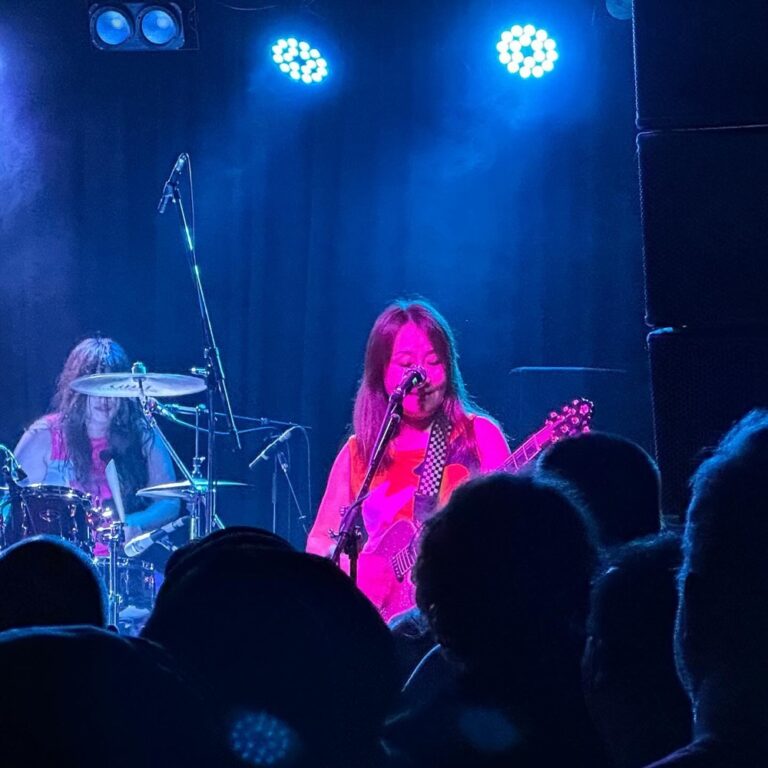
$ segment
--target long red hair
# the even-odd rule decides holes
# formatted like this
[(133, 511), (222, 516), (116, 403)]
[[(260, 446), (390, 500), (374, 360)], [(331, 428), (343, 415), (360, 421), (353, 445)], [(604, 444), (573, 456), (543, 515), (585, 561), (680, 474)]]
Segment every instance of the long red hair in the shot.
[(446, 393), (441, 409), (451, 427), (457, 449), (477, 454), (470, 416), (483, 413), (472, 401), (467, 392), (458, 365), (458, 356), (454, 336), (447, 322), (434, 306), (423, 300), (397, 300), (387, 307), (375, 321), (367, 341), (363, 374), (355, 399), (353, 415), (353, 426), (357, 444), (363, 459), (368, 462), (387, 407), (388, 397), (384, 384), (385, 370), (389, 363), (397, 333), (408, 322), (413, 323), (426, 334), (446, 369)]

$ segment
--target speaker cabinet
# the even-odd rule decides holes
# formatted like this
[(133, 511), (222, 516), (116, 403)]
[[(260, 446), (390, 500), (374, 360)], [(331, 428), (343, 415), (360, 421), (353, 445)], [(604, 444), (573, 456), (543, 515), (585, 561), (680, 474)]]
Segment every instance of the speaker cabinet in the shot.
[(768, 31), (768, 2), (760, 0), (634, 0), (634, 42), (636, 69), (637, 125), (643, 129), (767, 124), (768, 120), (768, 47), (765, 42)]
[(665, 515), (682, 519), (689, 500), (688, 481), (708, 450), (715, 446), (731, 425), (755, 407), (768, 407), (768, 327), (728, 331), (718, 330), (679, 330), (665, 329), (652, 332), (648, 337), (653, 391), (653, 413), (656, 453), (662, 477), (662, 505)]
[(755, 129), (704, 130), (641, 134), (638, 138), (646, 288), (646, 321), (652, 326), (695, 326), (768, 323), (768, 128)]

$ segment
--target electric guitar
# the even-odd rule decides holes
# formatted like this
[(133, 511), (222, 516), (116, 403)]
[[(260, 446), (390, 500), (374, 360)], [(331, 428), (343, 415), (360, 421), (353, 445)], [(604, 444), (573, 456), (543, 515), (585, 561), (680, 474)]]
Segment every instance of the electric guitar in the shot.
[[(382, 604), (378, 606), (383, 619), (387, 622), (394, 616), (413, 607), (415, 603), (413, 584), (409, 576), (418, 556), (417, 543), (419, 527), (411, 520), (400, 520), (392, 525), (368, 555), (387, 562), (391, 582), (394, 582)], [(552, 412), (541, 429), (532, 434), (512, 452), (510, 457), (495, 471), (518, 472), (549, 446), (564, 438), (588, 432), (594, 407), (591, 401), (579, 397), (564, 405), (559, 412)], [(458, 485), (461, 481), (469, 478), (465, 469), (458, 481), (454, 478), (452, 484)]]

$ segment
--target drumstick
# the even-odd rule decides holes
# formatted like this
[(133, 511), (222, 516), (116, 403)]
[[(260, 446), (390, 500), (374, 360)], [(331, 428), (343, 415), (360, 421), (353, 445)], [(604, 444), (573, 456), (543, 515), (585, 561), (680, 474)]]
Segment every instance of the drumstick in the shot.
[(125, 523), (125, 512), (121, 493), (119, 480), (114, 459), (110, 459), (105, 468), (105, 473), (108, 486), (109, 486), (118, 516), (121, 522)]

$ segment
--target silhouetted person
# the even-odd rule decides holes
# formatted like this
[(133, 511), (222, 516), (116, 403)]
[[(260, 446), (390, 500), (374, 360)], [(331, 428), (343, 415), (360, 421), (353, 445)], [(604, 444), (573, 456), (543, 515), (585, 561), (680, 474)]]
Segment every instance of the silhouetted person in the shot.
[(92, 627), (64, 628), (37, 628), (0, 633), (0, 668), (2, 672), (0, 763), (4, 768), (29, 768), (33, 766), (55, 766), (59, 768), (167, 768), (174, 765), (189, 768), (226, 768), (237, 763), (230, 759), (223, 735), (215, 733), (205, 703), (175, 672), (167, 655), (155, 644)]
[(768, 765), (768, 581), (768, 515), (765, 487), (768, 476), (768, 410), (752, 411), (729, 431), (711, 457), (702, 464), (693, 478), (683, 544), (683, 561), (679, 582), (679, 605), (674, 636), (678, 671), (692, 702), (694, 715), (693, 743), (655, 764), (656, 768), (703, 767), (751, 768)]
[(65, 540), (46, 536), (40, 536), (22, 540), (0, 554), (0, 630), (36, 626), (81, 625), (106, 626), (106, 593), (104, 585), (91, 561), (84, 552)]
[(588, 638), (583, 667), (587, 702), (597, 728), (607, 746), (616, 768), (639, 768), (689, 742), (691, 731), (690, 703), (677, 677), (673, 649), (673, 635), (677, 603), (677, 573), (682, 558), (680, 538), (671, 532), (633, 541), (616, 550), (593, 586), (588, 628)]
[(581, 687), (580, 663), (583, 652), (590, 583), (597, 556), (585, 517), (564, 494), (554, 487), (528, 477), (497, 475), (474, 480), (455, 491), (445, 508), (426, 524), (416, 568), (417, 600), (434, 633), (460, 673), (456, 689), (390, 723), (387, 741), (395, 754), (418, 766), (602, 766), (606, 761), (587, 714)]
[(159, 592), (155, 609), (141, 634), (162, 644), (195, 681), (242, 755), (261, 751), (284, 765), (329, 766), (375, 765), (378, 740), (384, 719), (396, 695), (398, 682), (392, 637), (371, 603), (354, 587), (346, 575), (324, 558), (275, 547), (233, 547), (223, 538), (194, 558), (171, 569)]
[(165, 577), (181, 563), (186, 567), (194, 563), (212, 547), (220, 551), (224, 548), (238, 549), (278, 549), (288, 551), (295, 551), (294, 547), (285, 539), (274, 533), (265, 529), (249, 526), (229, 526), (214, 531), (201, 539), (196, 539), (186, 543), (171, 553), (165, 566)]
[(604, 547), (614, 546), (659, 531), (661, 523), (660, 506), (660, 483), (658, 469), (654, 461), (645, 450), (631, 440), (607, 433), (592, 432), (558, 441), (538, 458), (535, 473), (551, 473), (565, 481), (576, 490), (595, 523), (599, 544)]

